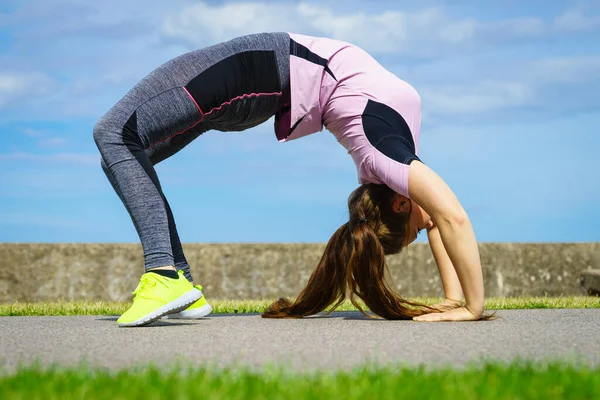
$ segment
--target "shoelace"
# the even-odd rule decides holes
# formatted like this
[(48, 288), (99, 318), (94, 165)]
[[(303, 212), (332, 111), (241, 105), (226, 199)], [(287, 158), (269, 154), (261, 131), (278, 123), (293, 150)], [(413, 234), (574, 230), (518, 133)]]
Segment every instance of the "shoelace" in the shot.
[(144, 291), (155, 286), (156, 285), (156, 281), (152, 279), (150, 279), (146, 276), (142, 276), (141, 280), (136, 288), (132, 293), (135, 297), (141, 296), (142, 295)]
[(132, 293), (136, 297), (143, 297), (144, 292), (148, 289), (155, 287), (157, 282), (161, 283), (163, 286), (168, 287), (168, 286), (164, 281), (153, 276), (151, 276), (155, 274), (148, 275), (143, 275), (137, 287)]

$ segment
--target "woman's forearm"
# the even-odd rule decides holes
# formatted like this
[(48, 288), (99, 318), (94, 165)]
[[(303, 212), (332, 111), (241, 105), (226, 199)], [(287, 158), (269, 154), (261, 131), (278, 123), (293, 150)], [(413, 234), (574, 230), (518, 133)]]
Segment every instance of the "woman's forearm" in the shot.
[(477, 242), (469, 219), (457, 198), (447, 184), (432, 170), (421, 162), (415, 161), (410, 164), (409, 177), (409, 192), (411, 198), (429, 214), (438, 228), (443, 245), (455, 269), (465, 297), (467, 310), (477, 319), (483, 314), (484, 304), (484, 293), (482, 272)]
[(445, 298), (451, 300), (462, 301), (463, 293), (461, 285), (455, 269), (446, 251), (437, 226), (434, 226), (427, 230), (428, 238), (431, 249), (441, 277), (443, 289), (445, 294)]
[(484, 295), (482, 271), (478, 247), (474, 232), (467, 214), (460, 214), (451, 218), (443, 218), (435, 223), (438, 227), (442, 243), (456, 272), (464, 293), (467, 308), (475, 315), (479, 316), (483, 313), (484, 305)]

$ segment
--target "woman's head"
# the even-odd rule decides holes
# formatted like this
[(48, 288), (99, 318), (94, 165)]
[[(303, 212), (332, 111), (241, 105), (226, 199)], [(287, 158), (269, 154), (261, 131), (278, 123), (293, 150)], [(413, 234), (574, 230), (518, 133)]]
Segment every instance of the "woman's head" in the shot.
[(416, 239), (418, 232), (431, 225), (431, 220), (428, 214), (418, 205), (405, 196), (396, 193), (385, 185), (368, 184), (361, 186), (350, 195), (348, 202), (349, 214), (350, 214), (349, 223), (365, 221), (371, 227), (384, 249), (385, 255), (397, 254), (405, 247)]
[(341, 226), (332, 236), (318, 265), (305, 288), (293, 303), (283, 298), (274, 303), (263, 313), (263, 317), (280, 318), (313, 315), (334, 304), (332, 310), (341, 304), (347, 296), (362, 311), (356, 297), (361, 298), (371, 311), (387, 319), (407, 319), (435, 310), (420, 304), (404, 300), (391, 290), (385, 279), (386, 264), (385, 256), (398, 253), (407, 245), (415, 239), (417, 230), (424, 228), (429, 222), (429, 216), (417, 205), (404, 196), (398, 195), (385, 185), (366, 184), (361, 186), (351, 193), (348, 201), (349, 221)]

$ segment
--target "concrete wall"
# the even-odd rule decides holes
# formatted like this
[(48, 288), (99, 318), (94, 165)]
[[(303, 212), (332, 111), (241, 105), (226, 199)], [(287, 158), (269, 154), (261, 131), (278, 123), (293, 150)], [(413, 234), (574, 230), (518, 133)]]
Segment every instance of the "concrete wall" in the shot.
[[(0, 302), (56, 300), (60, 299), (127, 300), (143, 272), (141, 246), (133, 244), (0, 244)], [(202, 284), (209, 299), (259, 299), (298, 295), (322, 255), (324, 244), (186, 244), (184, 248), (197, 284)], [(547, 244), (481, 243), (480, 248), (487, 296), (502, 296), (579, 295), (580, 291), (579, 276), (585, 270), (600, 268), (600, 243)], [(428, 244), (413, 244), (402, 255), (388, 257), (389, 267), (395, 288), (402, 296), (441, 296), (443, 292), (437, 269)]]

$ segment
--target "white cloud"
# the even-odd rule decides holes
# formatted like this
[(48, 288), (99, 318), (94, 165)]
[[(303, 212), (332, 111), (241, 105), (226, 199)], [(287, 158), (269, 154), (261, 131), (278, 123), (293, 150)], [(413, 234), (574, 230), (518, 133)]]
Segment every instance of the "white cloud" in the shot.
[(54, 163), (50, 165), (20, 161), (10, 165), (1, 164), (0, 179), (2, 186), (0, 193), (0, 199), (38, 199), (42, 198), (49, 199), (67, 199), (71, 201), (76, 198), (92, 197), (98, 199), (98, 196), (114, 193), (109, 182), (98, 164), (91, 166), (63, 163)]
[(57, 164), (65, 164), (79, 166), (98, 166), (100, 162), (100, 154), (80, 153), (58, 153), (45, 155), (20, 152), (15, 153), (5, 154), (0, 154), (0, 162), (30, 161), (35, 162)]
[[(264, 2), (239, 2), (213, 6), (204, 2), (198, 2), (166, 16), (162, 23), (162, 32), (166, 37), (181, 39), (193, 45), (205, 45), (228, 40), (234, 37), (250, 33), (265, 32), (294, 29), (301, 30), (303, 26), (302, 20), (294, 21), (294, 7), (287, 4), (268, 4)], [(269, 12), (265, 12), (268, 8)]]
[(587, 32), (600, 29), (600, 16), (596, 15), (587, 15), (584, 10), (580, 8), (577, 9), (571, 9), (566, 11), (554, 20), (554, 26), (557, 31), (566, 32)]
[[(230, 3), (223, 5), (211, 5), (204, 2), (199, 2), (165, 18), (162, 28), (165, 36), (182, 39), (194, 45), (199, 45), (227, 40), (235, 36), (266, 31), (288, 31), (325, 36), (354, 43), (374, 53), (423, 52), (424, 46), (429, 48), (444, 44), (462, 43), (473, 39), (479, 26), (475, 21), (466, 19), (450, 19), (441, 8), (431, 8), (413, 12), (390, 10), (372, 14), (361, 12), (346, 15), (329, 7), (302, 2), (292, 6), (288, 4), (268, 4), (261, 2)], [(269, 12), (263, 12), (268, 8)]]
[(22, 128), (21, 128), (19, 131), (25, 135), (29, 137), (35, 138), (39, 138), (45, 136), (50, 133), (50, 131), (45, 129)]
[(45, 139), (41, 140), (36, 144), (41, 147), (58, 147), (66, 145), (68, 142), (65, 138), (59, 137), (52, 137)]
[(325, 6), (298, 6), (310, 20), (310, 26), (328, 36), (354, 43), (373, 53), (400, 53), (419, 56), (433, 56), (452, 49), (468, 48), (478, 44), (541, 36), (546, 30), (543, 20), (531, 17), (525, 18), (501, 20), (497, 22), (483, 23), (471, 18), (456, 18), (446, 10), (439, 7), (433, 7), (415, 11), (388, 10), (377, 14), (341, 14)]
[[(472, 122), (482, 122), (477, 117), (488, 117), (494, 113), (527, 109), (531, 107), (540, 112), (552, 112), (559, 108), (563, 110), (584, 108), (597, 103), (598, 97), (598, 90), (592, 90), (600, 81), (600, 56), (566, 57), (550, 57), (527, 61), (518, 61), (507, 67), (505, 64), (494, 65), (495, 59), (483, 64), (467, 65), (439, 62), (430, 64), (414, 74), (413, 84), (423, 97), (423, 120), (429, 122), (441, 116), (446, 122), (448, 118), (459, 118), (465, 122), (465, 117), (473, 117)], [(443, 79), (434, 79), (431, 75), (444, 71)], [(512, 113), (512, 117), (521, 118), (523, 114)]]
[(52, 81), (48, 76), (43, 73), (27, 73), (0, 71), (0, 108), (18, 99), (20, 100), (29, 96), (44, 94), (48, 92), (52, 86)]
[(509, 19), (487, 24), (483, 23), (477, 23), (480, 32), (484, 32), (492, 37), (493, 36), (497, 36), (516, 39), (521, 38), (536, 38), (549, 33), (549, 27), (542, 18), (534, 17), (524, 17), (522, 18)]
[(571, 25), (585, 26), (587, 30), (597, 29), (599, 17), (586, 17), (574, 11), (567, 11), (553, 23), (537, 17), (526, 17), (512, 18), (489, 22), (482, 22), (469, 17), (454, 17), (449, 10), (437, 6), (414, 11), (388, 10), (372, 13), (361, 12), (345, 13), (328, 5), (304, 2), (293, 5), (251, 1), (213, 5), (201, 1), (166, 16), (161, 27), (165, 37), (181, 39), (194, 47), (227, 40), (244, 34), (268, 31), (288, 31), (329, 37), (354, 43), (370, 52), (378, 54), (389, 54), (400, 53), (415, 56), (437, 56), (441, 53), (496, 43), (503, 43), (527, 39), (535, 39), (574, 29), (565, 29)]
[(19, 213), (0, 213), (0, 225), (8, 225), (29, 226), (59, 228), (88, 228), (87, 224), (79, 220), (46, 214), (27, 212), (21, 212)]
[[(9, 72), (0, 73), (0, 110), (5, 110), (4, 119), (20, 119), (33, 114), (44, 119), (61, 119), (77, 117), (97, 118), (111, 106), (136, 82), (161, 63), (185, 51), (209, 45), (248, 33), (267, 31), (288, 31), (331, 37), (355, 43), (376, 56), (407, 65), (415, 58), (427, 57), (430, 61), (457, 58), (452, 56), (460, 54), (461, 69), (470, 69), (469, 64), (482, 53), (469, 53), (468, 50), (490, 49), (496, 52), (496, 45), (580, 32), (567, 27), (585, 27), (585, 31), (596, 30), (598, 17), (578, 9), (568, 10), (554, 20), (525, 16), (483, 21), (471, 16), (459, 15), (450, 7), (404, 8), (386, 3), (387, 10), (382, 7), (354, 7), (352, 11), (324, 2), (290, 2), (282, 3), (262, 1), (218, 2), (175, 0), (167, 4), (159, 3), (148, 6), (140, 0), (133, 0), (122, 5), (126, 9), (115, 16), (112, 10), (120, 3), (115, 0), (93, 3), (70, 0), (58, 0), (50, 7), (44, 1), (34, 0), (12, 16), (4, 17), (0, 23), (15, 32), (21, 48), (32, 49), (20, 55), (0, 56), (0, 68), (5, 64), (13, 67)], [(427, 108), (431, 110), (440, 109), (444, 114), (489, 111), (530, 103), (532, 91), (537, 93), (539, 78), (545, 76), (548, 82), (586, 79), (597, 74), (595, 64), (567, 65), (569, 61), (555, 60), (553, 65), (540, 63), (526, 78), (521, 71), (515, 76), (489, 76), (487, 71), (502, 68), (513, 72), (511, 65), (520, 54), (516, 54), (476, 72), (465, 82), (455, 81), (451, 71), (430, 69), (419, 85), (432, 102)], [(56, 71), (66, 77), (58, 85), (44, 73), (14, 73), (16, 65), (33, 65), (26, 60), (33, 52), (40, 58), (35, 65), (44, 65), (45, 71)], [(33, 36), (57, 37), (52, 46), (41, 47)], [(118, 41), (114, 37), (116, 27), (130, 27), (119, 31)], [(56, 52), (65, 52), (66, 57), (56, 57)], [(444, 78), (441, 86), (435, 81)]]
[(528, 69), (530, 79), (535, 81), (547, 83), (562, 83), (564, 84), (592, 82), (600, 79), (600, 56), (585, 56), (583, 57), (552, 57), (539, 60), (533, 62)]
[(47, 129), (36, 129), (27, 127), (23, 127), (18, 129), (19, 132), (31, 138), (37, 139), (37, 146), (42, 147), (55, 147), (67, 145), (68, 141), (65, 137), (56, 136), (54, 131)]
[(22, 78), (12, 75), (2, 74), (4, 75), (0, 75), (0, 93), (5, 94), (10, 94), (23, 91), (25, 86), (25, 82)]
[(457, 85), (442, 85), (424, 88), (421, 92), (424, 108), (428, 113), (439, 115), (455, 115), (476, 114), (526, 105), (534, 101), (534, 91), (527, 83), (516, 82), (485, 81), (477, 84)]
[(143, 0), (90, 2), (69, 0), (54, 0), (51, 5), (44, 0), (31, 0), (13, 13), (0, 16), (0, 26), (12, 28), (18, 39), (59, 38), (63, 41), (95, 38), (119, 46), (135, 40), (144, 40), (146, 44), (153, 40), (155, 45), (165, 45), (156, 41), (160, 36), (183, 40), (193, 47), (212, 44), (248, 33), (286, 31), (329, 36), (355, 43), (374, 53), (400, 53), (412, 55), (435, 54), (449, 46), (453, 49), (478, 45), (541, 37), (558, 33), (574, 33), (600, 29), (600, 16), (591, 14), (581, 7), (567, 10), (552, 21), (533, 16), (523, 16), (483, 22), (471, 16), (459, 16), (451, 7), (404, 8), (401, 4), (388, 3), (358, 7), (356, 2), (350, 12), (340, 5), (317, 1), (280, 2), (259, 0), (218, 2), (179, 0), (149, 3)]

